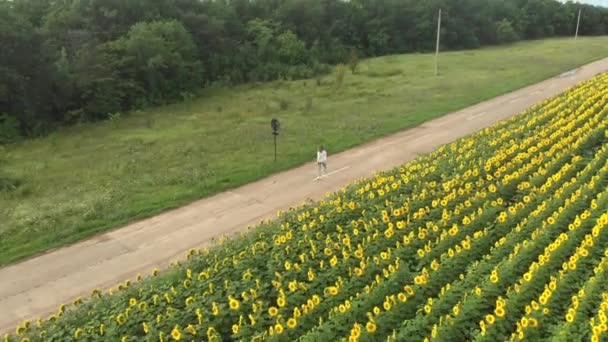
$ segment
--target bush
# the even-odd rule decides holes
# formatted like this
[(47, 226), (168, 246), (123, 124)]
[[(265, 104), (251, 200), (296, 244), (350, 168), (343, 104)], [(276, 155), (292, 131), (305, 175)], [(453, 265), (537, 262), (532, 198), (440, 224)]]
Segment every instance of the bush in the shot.
[[(12, 191), (16, 189), (21, 185), (21, 181), (8, 176), (3, 172), (2, 167), (5, 162), (3, 159), (0, 159), (0, 193), (3, 192), (8, 192)], [(3, 148), (4, 147), (0, 146), (0, 156), (4, 154)]]
[(14, 117), (10, 116), (6, 114), (0, 114), (0, 144), (4, 144), (11, 143), (16, 141), (21, 137), (20, 133), (19, 124), (18, 120)]
[(357, 52), (354, 48), (351, 52), (351, 54), (349, 62), (349, 67), (351, 71), (352, 74), (356, 74), (358, 67), (359, 63), (359, 59), (357, 53)]
[(279, 99), (279, 106), (280, 110), (284, 111), (288, 109), (289, 107), (289, 102), (285, 99)]
[(296, 66), (291, 66), (287, 68), (287, 74), (286, 72), (287, 79), (291, 80), (304, 79), (309, 78), (313, 76), (313, 71), (309, 66), (305, 65), (294, 65)]
[(519, 40), (520, 38), (519, 36), (513, 27), (512, 22), (506, 19), (504, 19), (496, 23), (496, 29), (497, 41), (500, 43), (511, 43)]
[(304, 110), (306, 112), (310, 112), (312, 110), (313, 106), (313, 99), (314, 98), (311, 97), (307, 98), (305, 103)]
[(336, 68), (336, 85), (339, 89), (342, 86), (346, 72), (346, 68), (343, 64), (339, 64)]

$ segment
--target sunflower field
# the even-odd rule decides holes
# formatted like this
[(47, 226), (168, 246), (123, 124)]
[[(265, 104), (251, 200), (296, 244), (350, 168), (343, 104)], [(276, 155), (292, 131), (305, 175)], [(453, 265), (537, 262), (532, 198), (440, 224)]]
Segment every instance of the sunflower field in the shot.
[(159, 275), (156, 269), (150, 278), (127, 281), (108, 292), (94, 291), (90, 299), (75, 301), (47, 318), (21, 324), (4, 341), (232, 341), (502, 341), (507, 340), (598, 341), (606, 339), (608, 303), (608, 202), (608, 74), (600, 75), (491, 128), (449, 144), (391, 171), (360, 180), (320, 201), (296, 207), (236, 238), (223, 240), (211, 249), (191, 250), (186, 260)]

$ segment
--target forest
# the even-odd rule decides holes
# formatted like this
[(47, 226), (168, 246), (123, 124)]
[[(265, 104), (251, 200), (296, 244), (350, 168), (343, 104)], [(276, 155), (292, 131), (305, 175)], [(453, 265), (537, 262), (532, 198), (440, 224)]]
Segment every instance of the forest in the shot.
[(353, 73), (360, 58), (400, 53), (428, 51), (434, 49), (438, 9), (442, 10), (441, 49), (471, 49), (494, 44), (506, 44), (520, 40), (574, 35), (578, 11), (582, 9), (579, 35), (603, 35), (608, 33), (608, 8), (545, 0), (188, 0), (0, 0), (0, 144), (47, 134), (62, 126), (111, 118), (134, 109), (174, 102), (194, 97), (202, 87), (284, 79), (310, 78), (328, 72), (334, 64), (349, 63)]

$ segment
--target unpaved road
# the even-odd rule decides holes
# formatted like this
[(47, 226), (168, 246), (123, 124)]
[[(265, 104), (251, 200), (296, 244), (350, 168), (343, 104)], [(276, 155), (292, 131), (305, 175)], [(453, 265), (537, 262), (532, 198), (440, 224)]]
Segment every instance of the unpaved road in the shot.
[(92, 289), (105, 289), (140, 273), (148, 273), (155, 267), (162, 267), (177, 259), (182, 259), (188, 249), (209, 244), (211, 239), (220, 235), (241, 231), (265, 218), (275, 217), (277, 211), (299, 203), (308, 198), (317, 199), (359, 178), (372, 175), (375, 171), (392, 168), (442, 145), (496, 123), (599, 73), (608, 71), (608, 57), (565, 74), (447, 115), (414, 128), (329, 157), (330, 174), (320, 181), (314, 181), (317, 166), (312, 163), (274, 175), (260, 181), (198, 201), (186, 206), (48, 253), (0, 270), (0, 332), (11, 330), (24, 319), (33, 319), (56, 310), (61, 303), (70, 303), (75, 297), (88, 295)]

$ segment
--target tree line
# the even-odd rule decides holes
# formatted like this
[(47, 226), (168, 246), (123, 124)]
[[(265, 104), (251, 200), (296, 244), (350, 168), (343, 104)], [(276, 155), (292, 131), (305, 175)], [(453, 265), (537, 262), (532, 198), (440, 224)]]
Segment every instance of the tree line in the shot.
[(578, 8), (582, 8), (580, 35), (602, 35), (608, 33), (608, 9), (551, 0), (202, 0), (0, 0), (0, 143), (11, 141), (19, 137), (44, 135), (60, 126), (87, 121), (101, 120), (132, 109), (178, 101), (193, 96), (197, 89), (219, 83), (226, 84), (312, 77), (330, 71), (330, 66), (356, 58), (430, 50), (434, 48), (438, 8), (442, 9), (442, 49), (473, 49), (485, 45), (509, 43), (519, 40), (574, 35)]

